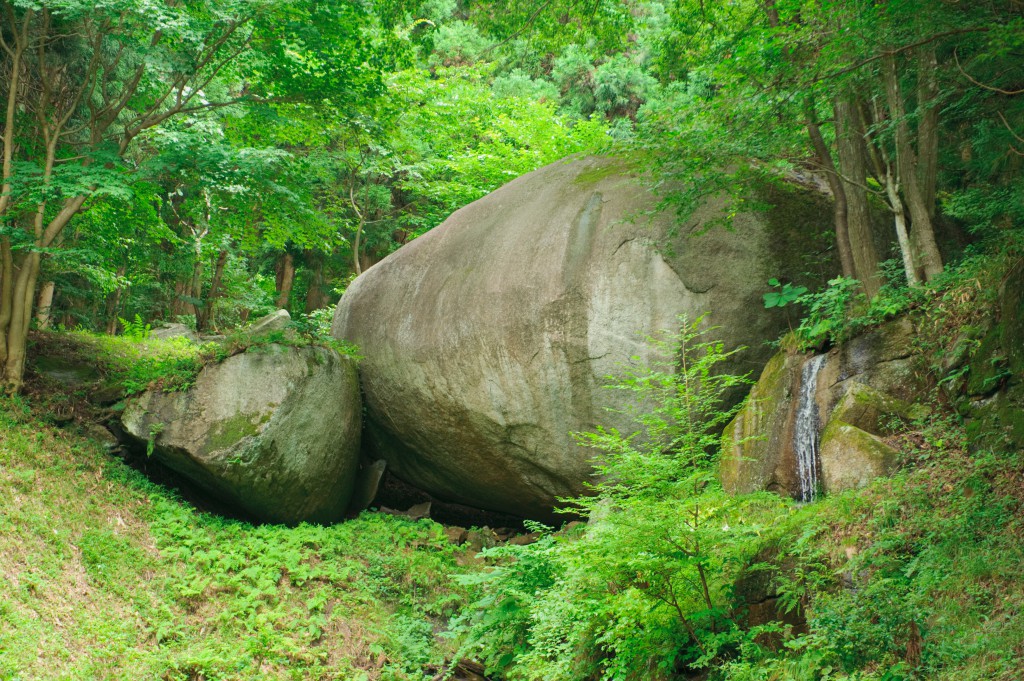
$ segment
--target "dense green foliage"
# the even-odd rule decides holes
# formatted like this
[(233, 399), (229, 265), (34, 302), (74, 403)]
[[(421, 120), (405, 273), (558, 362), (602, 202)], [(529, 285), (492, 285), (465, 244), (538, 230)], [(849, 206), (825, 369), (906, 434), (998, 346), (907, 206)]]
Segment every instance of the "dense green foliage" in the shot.
[[(572, 153), (601, 151), (613, 144), (657, 169), (657, 179), (682, 178), (664, 198), (685, 213), (712, 190), (730, 195), (736, 208), (751, 205), (747, 189), (754, 176), (805, 180), (814, 173), (842, 200), (850, 216), (836, 219), (834, 234), (844, 277), (857, 279), (871, 298), (882, 283), (877, 262), (895, 258), (891, 280), (933, 278), (942, 267), (919, 241), (920, 231), (944, 214), (988, 231), (1003, 229), (1024, 211), (1019, 181), (1020, 123), (1020, 22), (1010, 7), (997, 2), (976, 10), (934, 0), (806, 6), (798, 2), (742, 2), (712, 7), (696, 2), (618, 1), (462, 3), (452, 0), (345, 3), (331, 10), (303, 1), (266, 1), (167, 11), (182, 39), (176, 44), (162, 33), (146, 46), (145, 3), (118, 3), (91, 17), (74, 1), (36, 8), (12, 2), (8, 23), (25, 17), (54, 60), (90, 55), (91, 46), (62, 54), (36, 24), (47, 11), (82, 41), (134, 50), (66, 82), (71, 91), (103, 78), (110, 96), (127, 87), (122, 118), (99, 132), (121, 146), (100, 172), (100, 147), (60, 132), (52, 177), (41, 177), (42, 149), (22, 144), (10, 170), (10, 220), (39, 195), (38, 181), (69, 197), (92, 181), (67, 229), (44, 244), (38, 283), (53, 282), (51, 309), (38, 322), (116, 332), (119, 319), (182, 320), (203, 329), (227, 329), (279, 306), (308, 313), (332, 303), (351, 276), (442, 221), (449, 213), (523, 173)], [(964, 243), (943, 226), (938, 236), (947, 261)], [(889, 217), (902, 212), (911, 248), (898, 244)], [(180, 105), (161, 105), (160, 86), (182, 94)], [(210, 62), (190, 71), (182, 66), (198, 49)], [(873, 225), (861, 225), (852, 215), (872, 203)], [(141, 82), (133, 85), (126, 65), (141, 59)], [(14, 231), (10, 245), (15, 257), (30, 243)], [(87, 108), (68, 110), (69, 122), (91, 120)], [(845, 120), (848, 103), (860, 109), (858, 121)], [(843, 146), (852, 134), (864, 146), (858, 151)], [(45, 79), (43, 64), (24, 78)], [(892, 99), (882, 86), (892, 74)]]
[[(1010, 350), (992, 340), (1011, 320), (999, 317), (998, 297), (1024, 258), (1024, 23), (1018, 2), (739, 0), (722, 4), (690, 0), (376, 0), (326, 3), (309, 0), (111, 0), (0, 0), (0, 152), (0, 363), (7, 393), (21, 390), (26, 355), (46, 352), (97, 366), (103, 390), (120, 397), (151, 387), (186, 390), (205, 363), (266, 343), (325, 343), (354, 355), (329, 337), (331, 306), (354, 276), (466, 205), (519, 175), (572, 154), (615, 151), (643, 169), (682, 220), (711, 193), (729, 198), (730, 214), (758, 207), (751, 188), (787, 181), (828, 190), (837, 211), (821, 221), (842, 268), (820, 292), (775, 279), (765, 282), (764, 304), (793, 310), (794, 342), (805, 350), (829, 348), (898, 315), (915, 320), (930, 417), (891, 425), (887, 440), (902, 456), (896, 476), (803, 507), (767, 494), (729, 497), (716, 480), (717, 432), (732, 414), (720, 394), (749, 380), (714, 371), (729, 350), (703, 341), (695, 325), (661, 349), (665, 365), (628, 367), (609, 387), (640, 397), (634, 433), (600, 429), (577, 436), (595, 451), (600, 480), (589, 497), (564, 502), (590, 522), (560, 530), (539, 527), (535, 544), (489, 548), (480, 564), (447, 543), (438, 525), (369, 514), (337, 527), (258, 527), (200, 512), (103, 452), (88, 436), (47, 426), (109, 416), (77, 411), (89, 396), (28, 372), (34, 416), (17, 396), (0, 407), (0, 678), (321, 678), (420, 679), (442, 674), (463, 656), (483, 662), (493, 678), (530, 679), (917, 680), (1016, 680), (1024, 664), (1021, 452), (973, 412), (1017, 376)], [(218, 345), (149, 339), (153, 326), (174, 321), (227, 337)], [(759, 575), (772, 584), (784, 612), (753, 622), (747, 586)], [(283, 307), (296, 319), (290, 328), (254, 340), (241, 331), (249, 320)], [(24, 346), (30, 327), (57, 329)]]
[(495, 548), (488, 554), (501, 561), (492, 573), (474, 580), (482, 584), (484, 596), (465, 625), (468, 650), (480, 650), (493, 671), (509, 671), (509, 678), (548, 679), (615, 679), (666, 678), (685, 670), (715, 666), (739, 646), (752, 643), (764, 628), (744, 630), (732, 602), (732, 584), (758, 551), (760, 535), (786, 510), (783, 501), (775, 495), (729, 496), (715, 478), (719, 431), (736, 411), (724, 407), (724, 392), (745, 379), (715, 372), (716, 365), (729, 356), (720, 343), (703, 341), (699, 322), (683, 322), (680, 335), (653, 341), (664, 359), (658, 366), (634, 366), (607, 387), (634, 393), (642, 410), (635, 414), (635, 432), (600, 429), (577, 437), (595, 451), (601, 476), (591, 495), (571, 500), (571, 506), (591, 519), (584, 530), (522, 547)]
[(425, 666), (442, 664), (446, 653), (433, 638), (430, 623), (447, 618), (463, 599), (464, 590), (449, 579), (460, 551), (447, 542), (439, 525), (373, 514), (337, 526), (259, 527), (201, 512), (107, 454), (98, 442), (40, 424), (12, 401), (0, 413), (0, 677), (51, 679), (220, 679), (285, 678), (420, 679)]
[[(580, 436), (596, 450), (602, 478), (593, 496), (573, 501), (590, 516), (588, 524), (545, 535), (535, 545), (499, 547), (484, 553), (496, 563), (492, 572), (467, 578), (478, 590), (477, 599), (456, 622), (465, 653), (476, 654), (501, 679), (672, 679), (703, 671), (712, 679), (743, 681), (843, 679), (1014, 679), (1020, 670), (1024, 633), (1014, 616), (1024, 601), (1024, 587), (1015, 576), (1022, 559), (1020, 450), (967, 434), (962, 416), (950, 407), (948, 384), (964, 377), (948, 357), (957, 353), (984, 356), (980, 342), (964, 347), (964, 330), (992, 319), (997, 286), (1020, 261), (1021, 251), (1015, 240), (1002, 242), (950, 269), (941, 282), (922, 290), (890, 292), (887, 297), (926, 331), (916, 342), (938, 390), (923, 400), (929, 414), (915, 421), (892, 420), (888, 441), (900, 451), (900, 471), (869, 486), (802, 506), (766, 493), (730, 497), (715, 479), (717, 447), (707, 425), (731, 417), (718, 400), (722, 386), (739, 379), (707, 373), (723, 355), (722, 347), (700, 343), (696, 328), (684, 326), (683, 343), (665, 352), (679, 361), (678, 371), (664, 372), (662, 367), (633, 367), (610, 388), (638, 392), (641, 398), (632, 434), (601, 430)], [(826, 294), (807, 299), (810, 314), (797, 334), (822, 323), (822, 334), (838, 341), (889, 318), (889, 313), (875, 305), (852, 317), (832, 301), (853, 291), (848, 282), (836, 282)], [(749, 609), (776, 593), (780, 609), (766, 619), (750, 619)]]

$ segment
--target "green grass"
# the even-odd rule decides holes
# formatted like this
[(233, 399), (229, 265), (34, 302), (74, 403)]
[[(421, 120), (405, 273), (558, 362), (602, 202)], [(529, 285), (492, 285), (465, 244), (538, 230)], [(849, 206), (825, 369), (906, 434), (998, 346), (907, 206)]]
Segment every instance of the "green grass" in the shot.
[(6, 402), (0, 410), (0, 679), (413, 679), (435, 670), (450, 652), (434, 633), (464, 600), (462, 589), (453, 582), (460, 550), (450, 545), (436, 523), (370, 514), (337, 526), (256, 526), (201, 513), (104, 452), (103, 444), (35, 422), (20, 402)]

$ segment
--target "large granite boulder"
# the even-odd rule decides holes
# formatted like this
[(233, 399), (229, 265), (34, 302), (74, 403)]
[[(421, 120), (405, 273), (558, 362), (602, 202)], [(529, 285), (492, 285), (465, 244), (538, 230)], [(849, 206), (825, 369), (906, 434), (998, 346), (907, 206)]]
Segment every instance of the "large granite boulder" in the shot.
[(291, 524), (305, 521), (326, 523), (342, 519), (348, 507), (358, 462), (361, 424), (361, 406), (355, 362), (331, 349), (313, 347), (297, 348), (269, 344), (203, 368), (191, 390), (168, 393), (153, 389), (129, 401), (121, 417), (122, 430), (136, 444), (148, 447), (158, 460), (195, 483), (221, 502), (232, 506), (258, 520)]
[[(771, 354), (764, 344), (786, 328), (786, 310), (764, 310), (762, 297), (772, 276), (798, 281), (808, 263), (790, 258), (819, 246), (825, 251), (832, 208), (818, 196), (794, 187), (771, 187), (754, 197), (769, 209), (737, 214), (732, 230), (712, 225), (723, 216), (723, 201), (709, 201), (683, 222), (671, 211), (655, 211), (659, 200), (642, 185), (634, 170), (611, 158), (588, 158), (556, 163), (522, 177), (453, 214), (447, 221), (366, 271), (350, 285), (337, 308), (332, 333), (359, 346), (369, 445), (395, 475), (445, 500), (536, 518), (550, 518), (559, 497), (583, 493), (592, 471), (592, 452), (574, 443), (569, 433), (605, 424), (629, 430), (628, 418), (607, 410), (626, 406), (624, 392), (603, 389), (606, 375), (621, 373), (622, 362), (652, 358), (644, 337), (662, 329), (679, 329), (678, 316), (708, 314), (707, 323), (728, 346), (749, 346), (728, 369), (734, 372), (758, 371)], [(822, 278), (833, 272), (830, 262), (819, 257)]]

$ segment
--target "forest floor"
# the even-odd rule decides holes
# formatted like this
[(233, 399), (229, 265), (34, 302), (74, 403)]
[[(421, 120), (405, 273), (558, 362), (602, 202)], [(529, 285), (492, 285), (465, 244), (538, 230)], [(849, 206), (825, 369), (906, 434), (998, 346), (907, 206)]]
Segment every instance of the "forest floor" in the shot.
[(30, 391), (33, 409), (26, 400), (5, 400), (0, 407), (0, 679), (420, 679), (440, 671), (455, 646), (442, 636), (449, 616), (466, 601), (457, 576), (480, 569), (473, 548), (452, 545), (439, 523), (370, 512), (332, 527), (255, 525), (197, 510), (174, 491), (151, 480), (114, 455), (101, 429), (80, 416), (85, 404), (34, 385)]

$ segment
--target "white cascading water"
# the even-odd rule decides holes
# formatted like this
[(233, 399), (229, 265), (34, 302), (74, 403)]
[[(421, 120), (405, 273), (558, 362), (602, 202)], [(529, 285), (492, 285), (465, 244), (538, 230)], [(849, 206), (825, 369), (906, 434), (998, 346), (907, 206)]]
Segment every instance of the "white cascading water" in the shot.
[(818, 487), (818, 457), (819, 417), (816, 399), (817, 376), (825, 360), (825, 355), (818, 355), (805, 362), (802, 368), (800, 396), (795, 421), (793, 446), (796, 457), (800, 486), (800, 501), (809, 502), (814, 500)]

